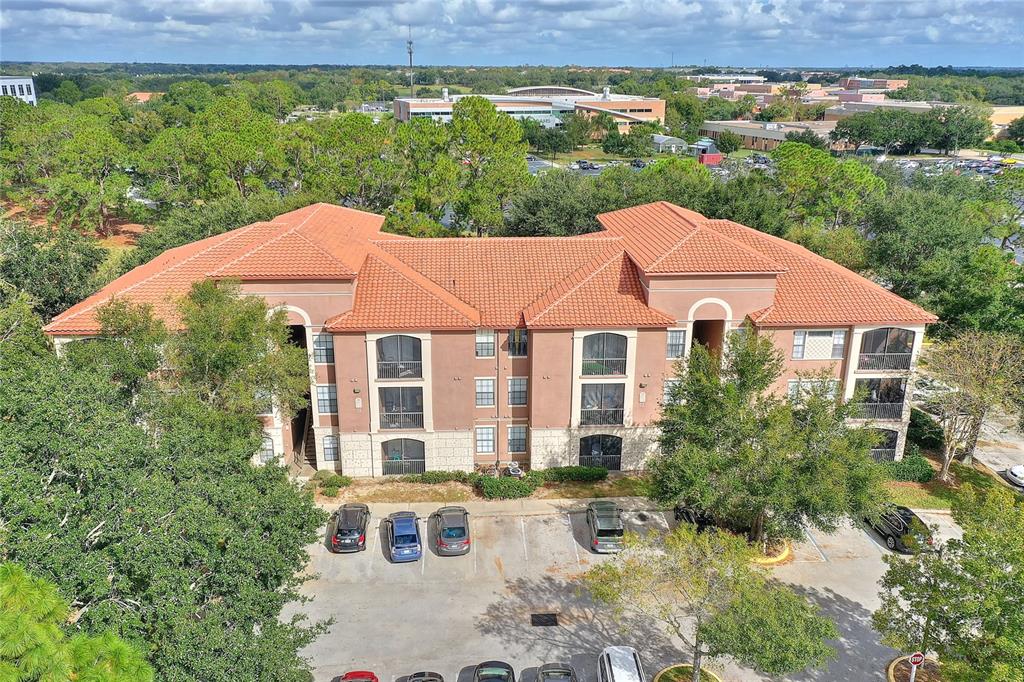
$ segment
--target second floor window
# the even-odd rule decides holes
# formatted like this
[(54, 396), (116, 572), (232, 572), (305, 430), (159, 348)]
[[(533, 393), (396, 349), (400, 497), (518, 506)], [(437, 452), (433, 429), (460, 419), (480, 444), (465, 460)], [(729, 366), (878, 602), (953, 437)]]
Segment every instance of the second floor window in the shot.
[(896, 328), (885, 328), (868, 331), (863, 334), (858, 363), (858, 369), (877, 370), (898, 370), (909, 369), (915, 335), (911, 330)]
[(479, 358), (494, 357), (495, 353), (495, 332), (492, 330), (476, 330), (475, 355)]
[(422, 378), (421, 340), (415, 337), (403, 335), (394, 335), (378, 339), (376, 343), (377, 351), (377, 367), (379, 379), (399, 379)]
[(622, 425), (624, 418), (624, 384), (583, 384), (581, 388), (581, 425)]
[(525, 406), (527, 403), (527, 378), (508, 378), (508, 404), (511, 406)]
[(336, 385), (330, 383), (329, 385), (316, 387), (318, 411), (322, 414), (337, 414), (337, 396)]
[(475, 403), (477, 407), (490, 407), (495, 405), (495, 380), (492, 378), (477, 378), (475, 381), (476, 386)]
[(321, 332), (314, 336), (313, 354), (315, 363), (325, 363), (329, 364), (335, 362), (333, 335), (328, 332)]
[(528, 353), (528, 333), (526, 329), (514, 329), (509, 331), (508, 338), (508, 355), (511, 357), (526, 357)]
[(382, 429), (402, 429), (423, 428), (423, 389), (418, 387), (379, 388), (380, 408), (380, 425)]
[(678, 359), (683, 357), (685, 352), (686, 330), (669, 330), (667, 334), (666, 359)]
[(799, 379), (788, 381), (788, 397), (792, 400), (797, 400), (809, 394), (814, 391), (821, 390), (830, 398), (835, 398), (839, 395), (840, 382), (836, 380)]
[(583, 375), (622, 375), (626, 373), (626, 358), (627, 338), (623, 335), (611, 333), (600, 333), (586, 336), (583, 340), (583, 352), (582, 371)]

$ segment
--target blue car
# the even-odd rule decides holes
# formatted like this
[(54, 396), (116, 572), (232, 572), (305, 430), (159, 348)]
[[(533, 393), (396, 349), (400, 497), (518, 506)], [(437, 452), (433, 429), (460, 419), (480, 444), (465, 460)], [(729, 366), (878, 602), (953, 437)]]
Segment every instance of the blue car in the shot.
[(401, 511), (390, 514), (385, 521), (386, 527), (390, 559), (394, 562), (408, 562), (420, 560), (422, 555), (422, 544), (416, 514), (410, 511)]

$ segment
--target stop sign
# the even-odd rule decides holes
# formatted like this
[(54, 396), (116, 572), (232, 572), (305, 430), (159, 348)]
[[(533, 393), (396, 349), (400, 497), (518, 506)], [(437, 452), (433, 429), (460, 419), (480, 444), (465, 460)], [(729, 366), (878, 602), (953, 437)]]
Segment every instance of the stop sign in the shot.
[(911, 665), (915, 667), (920, 666), (924, 662), (925, 658), (924, 654), (921, 652), (915, 652), (909, 657), (909, 661)]

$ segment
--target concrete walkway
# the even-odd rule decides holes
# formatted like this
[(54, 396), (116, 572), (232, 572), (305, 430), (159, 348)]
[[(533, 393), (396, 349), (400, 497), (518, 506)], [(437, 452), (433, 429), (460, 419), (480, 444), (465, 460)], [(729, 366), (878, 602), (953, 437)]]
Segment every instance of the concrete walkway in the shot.
[[(397, 511), (411, 510), (424, 518), (443, 506), (462, 506), (473, 516), (537, 516), (578, 512), (583, 512), (590, 501), (614, 501), (622, 510), (630, 512), (654, 512), (663, 510), (648, 499), (641, 497), (606, 497), (604, 498), (548, 499), (527, 498), (512, 500), (473, 500), (449, 503), (435, 502), (407, 502), (391, 503), (377, 502), (367, 503), (375, 516), (384, 516)], [(319, 502), (322, 508), (331, 511), (344, 504), (344, 500), (331, 503)]]
[(1004, 415), (997, 415), (990, 418), (983, 424), (975, 452), (975, 458), (997, 473), (1005, 470), (1017, 464), (1024, 464), (1024, 435), (1018, 429), (1017, 421)]

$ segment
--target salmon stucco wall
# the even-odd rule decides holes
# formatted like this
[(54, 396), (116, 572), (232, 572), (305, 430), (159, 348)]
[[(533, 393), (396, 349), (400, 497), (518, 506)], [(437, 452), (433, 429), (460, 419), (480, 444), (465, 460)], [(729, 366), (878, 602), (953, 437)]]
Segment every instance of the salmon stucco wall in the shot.
[(572, 399), (572, 358), (573, 334), (571, 330), (531, 331), (530, 345), (531, 377), (533, 385), (530, 392), (530, 419), (532, 428), (568, 428), (570, 424), (570, 414)]
[(335, 371), (337, 388), (338, 412), (340, 431), (347, 433), (367, 433), (370, 429), (370, 407), (368, 401), (375, 399), (369, 392), (367, 372), (366, 337), (364, 333), (348, 333), (346, 334), (334, 334), (335, 360)]
[(783, 354), (784, 365), (782, 374), (770, 389), (777, 394), (784, 395), (788, 389), (788, 381), (799, 378), (799, 374), (817, 374), (822, 372), (841, 381), (846, 373), (846, 364), (850, 355), (850, 345), (852, 337), (852, 330), (847, 327), (831, 327), (827, 329), (845, 329), (847, 333), (847, 345), (844, 359), (792, 359), (793, 349), (794, 332), (798, 330), (808, 331), (814, 328), (800, 327), (790, 328), (764, 328), (758, 330), (758, 334), (771, 337), (776, 345)]
[(635, 425), (647, 425), (658, 418), (660, 410), (660, 403), (666, 364), (665, 360), (666, 348), (666, 331), (661, 329), (638, 329), (635, 375), (632, 380), (636, 383), (634, 391), (633, 420)]
[(353, 300), (353, 283), (349, 280), (324, 282), (320, 281), (310, 282), (246, 281), (241, 284), (241, 293), (262, 296), (270, 307), (286, 305), (300, 309), (308, 315), (311, 324), (316, 327), (323, 325), (325, 321), (352, 308)]
[[(644, 282), (649, 290), (649, 305), (682, 322), (689, 321), (691, 309), (699, 302), (717, 299), (726, 303), (731, 311), (731, 320), (742, 320), (747, 316), (772, 304), (775, 295), (775, 275), (734, 275), (709, 277), (653, 277)], [(694, 310), (694, 319), (725, 319), (724, 307), (709, 302)]]
[(467, 430), (474, 420), (475, 386), (475, 335), (471, 332), (433, 332), (431, 336), (433, 423), (435, 431)]

